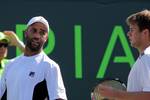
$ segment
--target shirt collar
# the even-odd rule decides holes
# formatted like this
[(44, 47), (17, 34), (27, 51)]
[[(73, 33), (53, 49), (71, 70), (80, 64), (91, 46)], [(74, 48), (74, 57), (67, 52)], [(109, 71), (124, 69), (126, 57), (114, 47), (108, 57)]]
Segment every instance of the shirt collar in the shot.
[(150, 46), (149, 46), (144, 50), (145, 51), (141, 53), (139, 57), (141, 57), (146, 54), (150, 54)]
[(149, 46), (144, 50), (144, 54), (150, 54), (150, 46)]

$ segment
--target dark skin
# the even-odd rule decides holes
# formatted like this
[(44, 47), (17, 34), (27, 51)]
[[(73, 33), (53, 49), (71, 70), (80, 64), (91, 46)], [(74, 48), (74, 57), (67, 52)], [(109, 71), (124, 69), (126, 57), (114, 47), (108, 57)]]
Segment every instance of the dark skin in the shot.
[[(36, 23), (32, 25), (24, 32), (26, 32), (25, 36), (27, 41), (25, 48), (25, 50), (24, 55), (27, 56), (31, 56), (35, 55), (39, 53), (43, 50), (43, 46), (47, 40), (48, 36), (48, 31), (47, 33), (46, 29), (45, 25), (44, 25), (40, 23)], [(41, 45), (38, 45), (39, 44)]]
[[(25, 31), (25, 35), (27, 42), (25, 48), (25, 50), (24, 55), (27, 56), (32, 56), (38, 54), (43, 50), (43, 46), (47, 40), (48, 38), (48, 34), (46, 26), (44, 24), (40, 23), (36, 22), (38, 23), (35, 23), (28, 27), (29, 28)], [(54, 99), (57, 100), (63, 100), (65, 99), (57, 98), (59, 99)]]

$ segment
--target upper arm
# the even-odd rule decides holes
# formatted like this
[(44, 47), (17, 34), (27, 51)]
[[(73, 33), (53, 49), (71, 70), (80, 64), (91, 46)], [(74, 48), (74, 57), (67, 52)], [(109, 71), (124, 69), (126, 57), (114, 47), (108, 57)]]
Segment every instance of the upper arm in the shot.
[(64, 85), (61, 73), (59, 66), (56, 64), (51, 64), (49, 68), (47, 69), (46, 78), (47, 86), (48, 88), (48, 92), (50, 99), (54, 100), (52, 99), (54, 99), (60, 98), (62, 98), (57, 100), (63, 100), (63, 99), (66, 100), (67, 99), (66, 95), (66, 91)]
[(143, 89), (143, 91), (150, 91), (150, 62), (147, 60), (150, 59), (150, 58), (144, 57), (146, 58), (141, 59), (141, 69), (139, 73), (140, 81), (141, 85)]

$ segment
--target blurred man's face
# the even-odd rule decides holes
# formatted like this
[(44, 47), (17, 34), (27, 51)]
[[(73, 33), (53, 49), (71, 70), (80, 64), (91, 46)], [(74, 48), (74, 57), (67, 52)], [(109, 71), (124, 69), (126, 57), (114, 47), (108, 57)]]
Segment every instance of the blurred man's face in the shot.
[(2, 59), (6, 57), (7, 55), (7, 51), (8, 43), (1, 41), (0, 42), (0, 59)]
[(30, 26), (29, 27), (26, 32), (26, 44), (27, 48), (28, 48), (33, 52), (39, 51), (43, 49), (43, 45), (44, 45), (48, 37), (48, 34), (46, 26), (43, 24), (38, 22), (36, 23), (35, 23)]
[(138, 26), (136, 25), (138, 24), (130, 24), (129, 27), (130, 29), (128, 33), (127, 34), (128, 38), (129, 36), (129, 40), (131, 44), (131, 46), (132, 46), (136, 48), (139, 48), (142, 44), (141, 43), (142, 39), (141, 41), (142, 37), (142, 33), (140, 31)]

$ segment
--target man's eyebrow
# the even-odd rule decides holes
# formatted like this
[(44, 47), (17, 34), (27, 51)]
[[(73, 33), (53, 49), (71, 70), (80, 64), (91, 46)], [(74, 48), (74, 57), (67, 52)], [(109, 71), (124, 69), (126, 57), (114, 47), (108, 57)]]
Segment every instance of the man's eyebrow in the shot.
[(132, 27), (131, 27), (128, 29), (136, 29)]
[(40, 31), (42, 31), (46, 32), (48, 31), (44, 29), (40, 29)]

